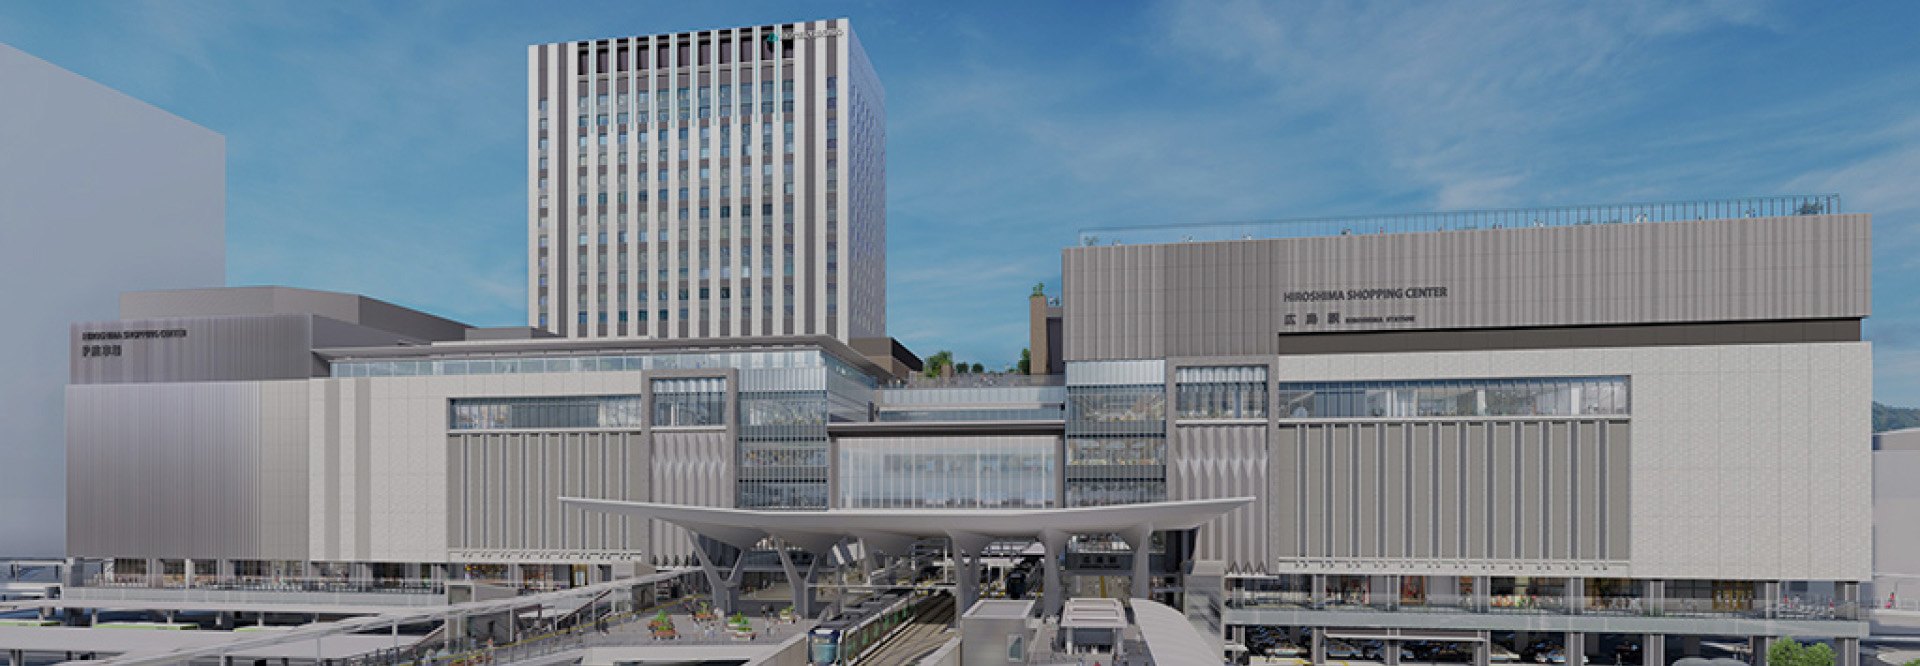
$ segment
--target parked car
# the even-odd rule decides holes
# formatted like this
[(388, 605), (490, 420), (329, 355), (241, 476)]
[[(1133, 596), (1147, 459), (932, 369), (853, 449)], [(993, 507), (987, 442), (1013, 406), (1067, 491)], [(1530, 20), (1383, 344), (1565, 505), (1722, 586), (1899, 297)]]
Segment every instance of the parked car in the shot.
[[(1382, 640), (1372, 640), (1361, 644), (1361, 650), (1364, 658), (1377, 661), (1384, 661), (1386, 653), (1386, 643)], [(1401, 661), (1411, 661), (1416, 659), (1413, 651), (1405, 645), (1399, 645), (1400, 657)]]
[(1326, 658), (1351, 660), (1363, 658), (1363, 653), (1359, 648), (1345, 641), (1335, 640), (1327, 640), (1325, 646)]

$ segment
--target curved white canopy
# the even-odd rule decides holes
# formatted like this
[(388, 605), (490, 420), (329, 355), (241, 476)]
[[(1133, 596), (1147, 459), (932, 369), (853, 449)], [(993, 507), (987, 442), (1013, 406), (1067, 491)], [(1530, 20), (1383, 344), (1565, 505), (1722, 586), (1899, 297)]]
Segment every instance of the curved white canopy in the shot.
[(1189, 530), (1253, 501), (1247, 497), (1051, 509), (910, 509), (799, 511), (764, 511), (563, 497), (563, 505), (593, 511), (646, 517), (663, 521), (745, 550), (766, 536), (779, 537), (794, 546), (821, 553), (846, 536), (870, 542), (910, 543), (912, 538), (1039, 538), (1045, 530), (1066, 533), (1119, 533), (1140, 530)]

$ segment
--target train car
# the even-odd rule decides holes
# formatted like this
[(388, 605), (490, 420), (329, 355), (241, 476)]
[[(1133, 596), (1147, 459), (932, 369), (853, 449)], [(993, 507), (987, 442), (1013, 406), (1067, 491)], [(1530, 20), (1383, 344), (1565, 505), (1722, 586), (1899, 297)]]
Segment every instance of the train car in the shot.
[(809, 662), (816, 665), (843, 664), (853, 663), (863, 653), (917, 613), (921, 605), (933, 597), (922, 591), (896, 590), (880, 594), (862, 601), (833, 618), (820, 623), (809, 633)]

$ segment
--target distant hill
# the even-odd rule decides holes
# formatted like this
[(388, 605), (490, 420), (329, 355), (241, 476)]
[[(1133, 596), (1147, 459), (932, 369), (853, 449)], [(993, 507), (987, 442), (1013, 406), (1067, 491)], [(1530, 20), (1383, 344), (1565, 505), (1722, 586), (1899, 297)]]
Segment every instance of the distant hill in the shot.
[(1875, 401), (1872, 406), (1872, 419), (1873, 429), (1876, 433), (1909, 428), (1920, 427), (1920, 408), (1907, 408), (1890, 406)]

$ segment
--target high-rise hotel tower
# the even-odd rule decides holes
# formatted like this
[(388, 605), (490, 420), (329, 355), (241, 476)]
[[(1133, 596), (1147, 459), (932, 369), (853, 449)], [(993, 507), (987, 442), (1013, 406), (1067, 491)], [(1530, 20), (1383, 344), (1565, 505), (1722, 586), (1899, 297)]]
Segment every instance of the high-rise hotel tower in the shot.
[(566, 337), (670, 339), (823, 334), (844, 341), (885, 336), (885, 94), (847, 19), (832, 20), (537, 45), (528, 50), (529, 193), (528, 210), (529, 324)]

